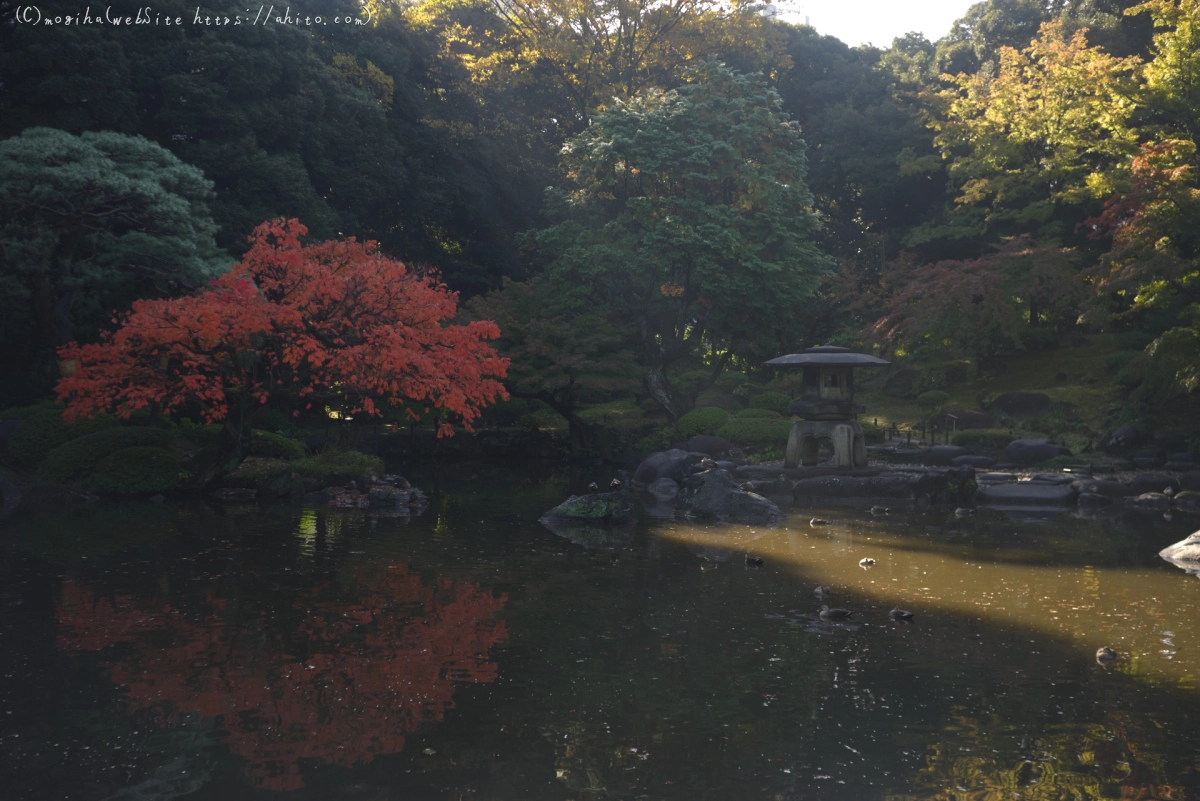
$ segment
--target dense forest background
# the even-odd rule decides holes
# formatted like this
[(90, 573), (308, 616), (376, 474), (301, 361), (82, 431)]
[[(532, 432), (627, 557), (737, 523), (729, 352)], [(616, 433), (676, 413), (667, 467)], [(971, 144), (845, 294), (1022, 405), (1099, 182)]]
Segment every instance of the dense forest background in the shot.
[[(370, 16), (370, 25), (196, 25), (196, 7), (163, 1), (152, 12), (185, 18), (182, 27), (18, 24), (13, 3), (0, 1), (0, 283), (0, 403), (17, 406), (47, 397), (59, 373), (53, 350), (71, 340), (93, 342), (134, 299), (192, 292), (243, 254), (255, 225), (278, 216), (303, 220), (312, 241), (354, 236), (459, 291), (464, 313), (499, 322), (509, 368), (510, 420), (550, 410), (568, 421), (578, 445), (594, 446), (587, 407), (613, 402), (672, 424), (714, 393), (739, 398), (790, 386), (758, 367), (764, 359), (827, 341), (873, 350), (912, 370), (898, 397), (927, 396), (1002, 373), (1021, 355), (1058, 352), (1065, 367), (1092, 337), (1110, 335), (1101, 370), (1063, 378), (1116, 400), (1093, 428), (1175, 414), (1183, 424), (1200, 385), (1200, 192), (1196, 174), (1200, 111), (1200, 4), (1195, 0), (991, 0), (975, 5), (937, 42), (909, 33), (885, 49), (857, 47), (766, 15), (761, 5), (701, 0), (421, 0), (407, 3), (295, 3), (291, 16)], [(80, 12), (72, 3), (46, 2), (42, 17)], [(245, 9), (213, 7), (201, 13), (233, 18)], [(116, 2), (112, 11), (136, 15), (137, 5)]]

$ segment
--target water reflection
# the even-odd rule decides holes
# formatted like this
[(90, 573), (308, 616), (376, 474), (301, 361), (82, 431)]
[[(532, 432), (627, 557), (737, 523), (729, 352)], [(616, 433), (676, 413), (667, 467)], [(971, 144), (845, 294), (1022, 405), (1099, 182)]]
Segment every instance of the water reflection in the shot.
[(358, 572), (349, 586), (320, 583), (288, 598), (281, 609), (247, 605), (242, 598), (211, 593), (186, 610), (166, 599), (101, 593), (82, 581), (65, 579), (56, 612), (59, 649), (69, 653), (99, 651), (114, 683), (122, 687), (129, 705), (144, 712), (158, 726), (171, 729), (199, 718), (232, 753), (242, 758), (255, 785), (280, 792), (302, 787), (304, 761), (347, 767), (368, 763), (378, 755), (401, 752), (407, 734), (440, 721), (452, 705), (456, 682), (491, 682), (498, 671), (488, 652), (507, 635), (504, 623), (495, 619), (507, 600), (466, 581), (442, 579), (428, 585), (402, 565)]

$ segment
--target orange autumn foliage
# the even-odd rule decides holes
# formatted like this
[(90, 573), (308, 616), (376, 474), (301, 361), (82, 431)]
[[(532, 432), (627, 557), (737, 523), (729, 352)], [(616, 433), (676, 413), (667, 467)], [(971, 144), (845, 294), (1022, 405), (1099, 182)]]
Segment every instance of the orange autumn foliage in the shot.
[[(309, 405), (316, 401), (337, 403), (347, 413), (378, 414), (380, 402), (418, 402), (450, 412), (469, 428), (485, 405), (508, 396), (500, 382), (509, 364), (486, 342), (499, 336), (499, 328), (489, 320), (449, 325), (457, 310), (457, 295), (430, 277), (413, 274), (401, 263), (379, 254), (375, 243), (349, 239), (304, 246), (299, 240), (308, 230), (295, 219), (266, 222), (255, 230), (246, 256), (202, 294), (171, 299), (136, 301), (117, 329), (98, 344), (63, 346), (59, 358), (79, 367), (56, 385), (68, 419), (110, 410), (122, 417), (157, 403), (166, 411), (195, 402), (207, 422), (226, 421), (278, 395), (290, 395)], [(438, 436), (452, 433), (449, 423), (442, 423)]]
[(341, 595), (346, 589), (320, 585), (294, 600), (291, 609), (251, 612), (212, 594), (205, 599), (206, 615), (195, 617), (165, 601), (147, 603), (125, 595), (105, 595), (69, 578), (64, 581), (57, 611), (58, 647), (65, 652), (97, 651), (131, 708), (165, 728), (197, 715), (229, 751), (245, 760), (248, 777), (257, 787), (281, 792), (303, 788), (302, 760), (344, 767), (366, 765), (378, 756), (402, 752), (407, 736), (439, 723), (452, 706), (456, 683), (486, 683), (495, 680), (498, 668), (488, 652), (508, 635), (503, 621), (496, 619), (507, 599), (468, 581), (442, 578), (429, 586), (417, 575), (400, 568), (378, 572), (353, 590), (353, 601)]

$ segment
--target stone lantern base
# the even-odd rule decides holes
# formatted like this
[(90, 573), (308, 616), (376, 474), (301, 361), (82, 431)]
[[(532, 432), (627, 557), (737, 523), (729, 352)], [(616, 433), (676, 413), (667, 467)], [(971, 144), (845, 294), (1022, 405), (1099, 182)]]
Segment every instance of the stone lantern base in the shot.
[(785, 455), (785, 467), (814, 466), (818, 464), (819, 438), (828, 438), (832, 440), (834, 451), (834, 459), (836, 467), (866, 467), (867, 463), (864, 432), (858, 422), (849, 420), (824, 421), (808, 420), (795, 421), (790, 432)]

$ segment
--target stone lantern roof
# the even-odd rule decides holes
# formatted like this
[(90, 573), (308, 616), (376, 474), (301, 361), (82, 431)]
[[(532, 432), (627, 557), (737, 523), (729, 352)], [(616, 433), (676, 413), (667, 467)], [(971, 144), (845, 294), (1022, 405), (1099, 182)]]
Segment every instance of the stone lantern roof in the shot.
[(867, 354), (851, 352), (849, 348), (831, 345), (823, 345), (807, 349), (801, 353), (784, 355), (764, 362), (764, 364), (772, 366), (807, 366), (848, 367), (887, 365), (891, 362)]

